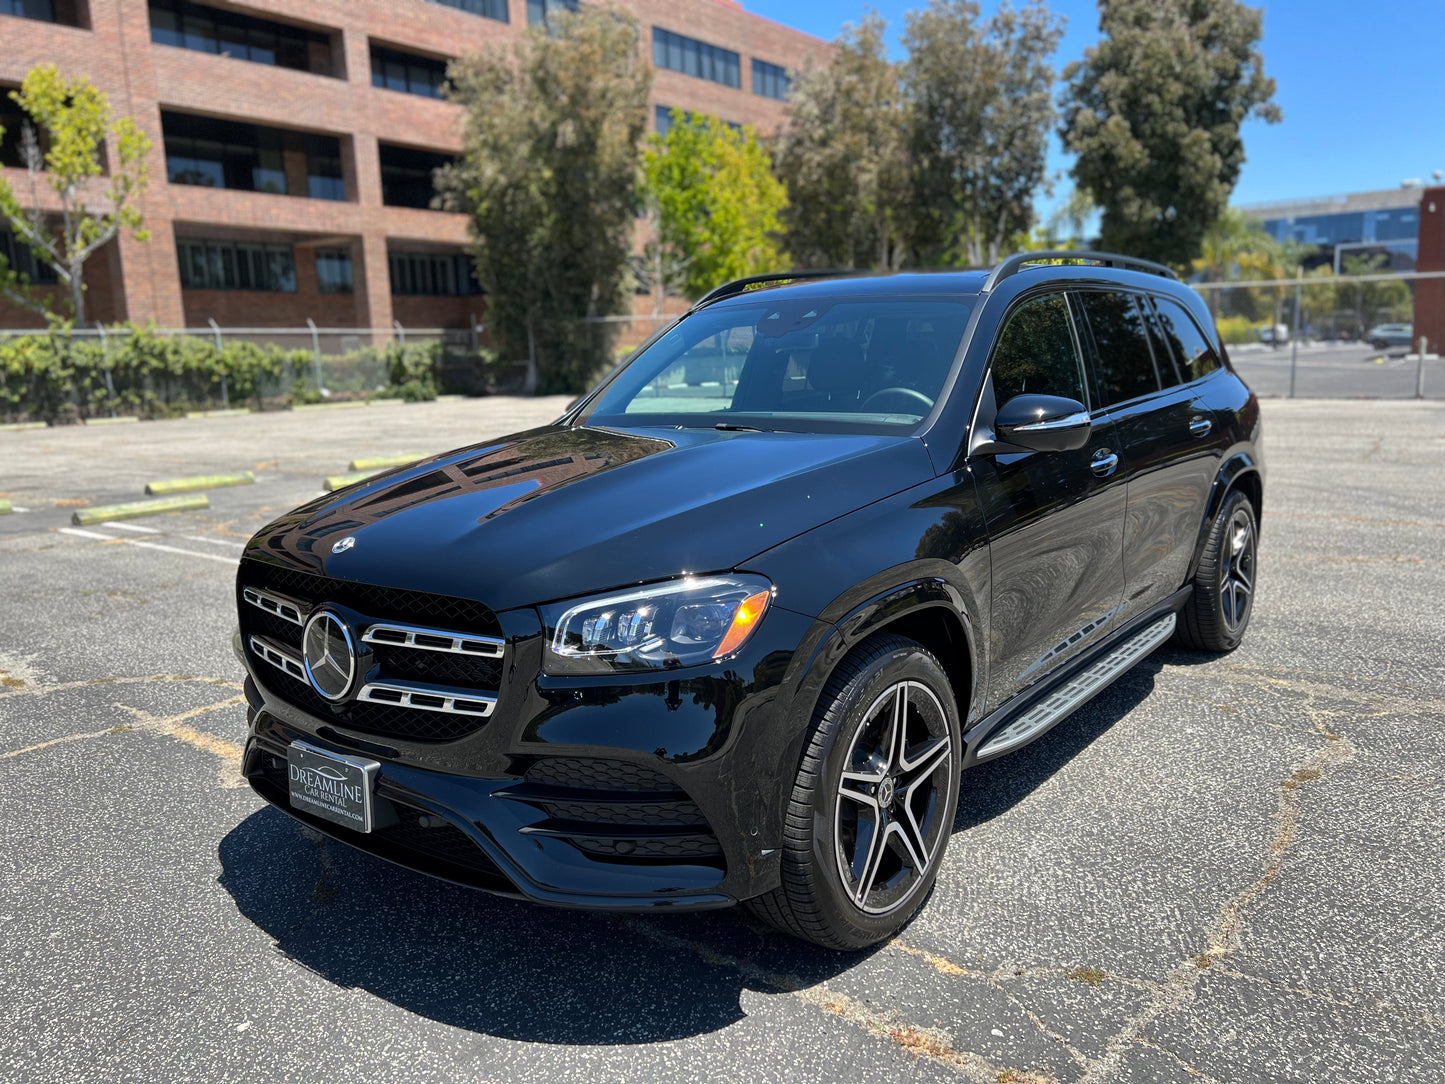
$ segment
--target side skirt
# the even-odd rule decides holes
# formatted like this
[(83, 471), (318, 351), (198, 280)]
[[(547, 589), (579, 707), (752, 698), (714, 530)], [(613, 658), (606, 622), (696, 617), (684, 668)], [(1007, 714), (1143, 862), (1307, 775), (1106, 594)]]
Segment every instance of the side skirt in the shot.
[(980, 738), (968, 743), (974, 749), (965, 766), (995, 758), (1020, 748), (1041, 736), (1169, 639), (1177, 624), (1177, 609), (1190, 595), (1187, 587), (1124, 635), (1103, 647), (1093, 659), (1041, 694), (1031, 690), (1014, 703), (1006, 704), (977, 727)]

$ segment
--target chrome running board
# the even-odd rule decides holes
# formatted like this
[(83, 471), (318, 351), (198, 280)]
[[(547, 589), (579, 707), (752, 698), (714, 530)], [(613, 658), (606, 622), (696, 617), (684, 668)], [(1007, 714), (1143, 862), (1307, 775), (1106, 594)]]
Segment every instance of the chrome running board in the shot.
[(978, 750), (977, 759), (984, 760), (1016, 749), (1037, 737), (1124, 673), (1169, 638), (1176, 626), (1177, 616), (1172, 612), (1142, 630), (1116, 649), (1079, 673), (986, 740)]

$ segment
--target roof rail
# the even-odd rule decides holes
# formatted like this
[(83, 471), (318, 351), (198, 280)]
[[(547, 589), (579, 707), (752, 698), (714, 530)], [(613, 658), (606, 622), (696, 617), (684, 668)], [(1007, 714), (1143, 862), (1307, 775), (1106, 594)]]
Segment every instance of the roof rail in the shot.
[(795, 270), (762, 274), (737, 279), (719, 286), (706, 294), (692, 307), (696, 308), (744, 292), (752, 287), (773, 282), (785, 282), (794, 280), (817, 279), (859, 274), (856, 270), (830, 269), (832, 270)]
[(1023, 252), (1015, 254), (1006, 258), (994, 267), (981, 292), (991, 292), (1004, 280), (1022, 270), (1028, 265), (1038, 263), (1081, 262), (1114, 268), (1151, 273), (1178, 280), (1178, 275), (1165, 265), (1142, 259), (1110, 253), (1060, 250), (1056, 251)]

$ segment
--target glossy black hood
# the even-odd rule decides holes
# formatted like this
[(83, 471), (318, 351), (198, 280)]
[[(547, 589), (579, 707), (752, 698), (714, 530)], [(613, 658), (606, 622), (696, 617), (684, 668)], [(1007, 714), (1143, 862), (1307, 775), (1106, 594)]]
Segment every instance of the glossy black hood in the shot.
[[(260, 531), (248, 545), (247, 556), (353, 581), (473, 598), (499, 611), (691, 572), (723, 571), (820, 524), (925, 480), (933, 474), (927, 450), (918, 438), (876, 435), (767, 433), (664, 429), (619, 430), (549, 426), (439, 456), (311, 502)], [(332, 547), (350, 535), (356, 542), (337, 554)]]

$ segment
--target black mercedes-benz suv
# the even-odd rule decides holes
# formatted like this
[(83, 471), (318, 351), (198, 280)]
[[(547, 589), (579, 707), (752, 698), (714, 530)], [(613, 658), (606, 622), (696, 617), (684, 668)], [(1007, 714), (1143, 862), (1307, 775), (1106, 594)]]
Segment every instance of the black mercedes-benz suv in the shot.
[(243, 771), (259, 795), (309, 825), (378, 856), (459, 883), (555, 905), (641, 911), (720, 907), (743, 901), (780, 928), (828, 947), (857, 948), (890, 936), (922, 905), (941, 863), (969, 767), (1029, 743), (1170, 637), (1188, 648), (1221, 653), (1237, 646), (1251, 617), (1263, 475), (1257, 400), (1232, 369), (1202, 300), (1161, 266), (1105, 254), (1039, 253), (1011, 257), (989, 272), (769, 276), (722, 286), (638, 350), (554, 424), (433, 457), (308, 503), (255, 535), (239, 566), (237, 597), (250, 726)]

